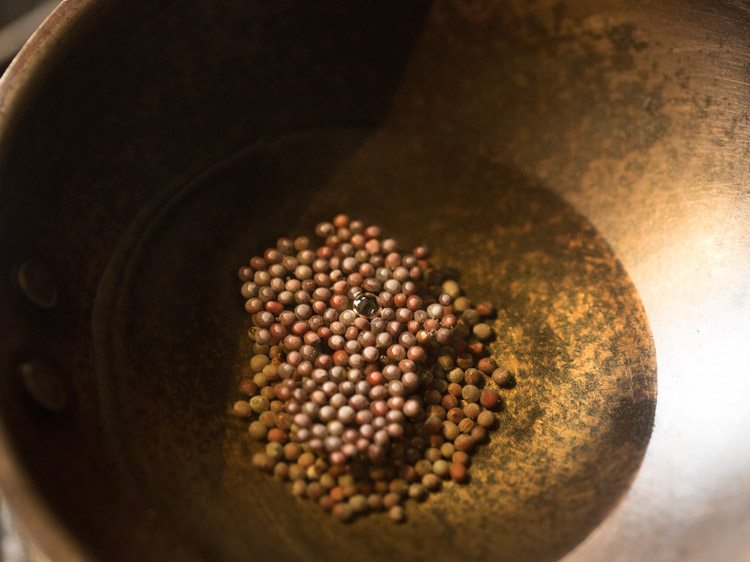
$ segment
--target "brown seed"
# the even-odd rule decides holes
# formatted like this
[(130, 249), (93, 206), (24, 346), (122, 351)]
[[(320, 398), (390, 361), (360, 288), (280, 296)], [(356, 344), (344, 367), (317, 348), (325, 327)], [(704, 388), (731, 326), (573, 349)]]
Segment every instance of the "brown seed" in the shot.
[(478, 415), (477, 420), (478, 423), (481, 427), (490, 428), (494, 426), (496, 422), (496, 418), (494, 414), (486, 410), (484, 410)]
[(457, 451), (462, 452), (468, 452), (472, 451), (475, 445), (474, 439), (470, 435), (462, 434), (455, 439), (454, 444)]
[(343, 488), (341, 486), (337, 486), (332, 488), (329, 493), (332, 499), (336, 502), (340, 502), (344, 500), (345, 496)]
[(267, 435), (267, 439), (272, 442), (283, 443), (287, 440), (287, 436), (285, 432), (278, 428), (273, 428), (268, 431)]
[(332, 507), (332, 512), (333, 516), (339, 521), (346, 522), (352, 519), (354, 512), (352, 508), (346, 503), (338, 503)]
[(450, 467), (450, 473), (451, 479), (458, 483), (462, 483), (466, 482), (468, 475), (467, 470), (465, 465), (460, 463), (453, 463)]
[(462, 386), (456, 383), (451, 383), (450, 385), (449, 383), (447, 390), (451, 395), (456, 397), (460, 397), (462, 392)]
[(424, 426), (425, 430), (430, 434), (435, 434), (441, 431), (442, 427), (442, 422), (440, 418), (434, 415), (430, 415), (425, 422)]
[(306, 469), (298, 464), (294, 463), (289, 466), (289, 478), (294, 481), (299, 480), (304, 480), (305, 476)]
[(476, 425), (476, 422), (475, 422), (469, 418), (462, 418), (458, 424), (459, 431), (464, 434), (470, 434)]
[(475, 403), (468, 403), (463, 407), (463, 412), (466, 417), (471, 419), (476, 420), (481, 411), (481, 407)]
[(355, 513), (362, 513), (366, 512), (369, 508), (368, 500), (366, 496), (362, 494), (355, 494), (350, 498), (349, 503), (350, 506)]
[(415, 500), (419, 501), (423, 501), (427, 496), (427, 491), (423, 485), (418, 483), (414, 483), (409, 486), (408, 491), (408, 497)]
[(432, 471), (432, 462), (426, 459), (422, 459), (417, 462), (414, 467), (416, 473), (420, 478)]
[(401, 495), (391, 492), (389, 492), (383, 496), (383, 505), (386, 509), (390, 509), (397, 505), (401, 502)]
[(479, 315), (485, 317), (490, 317), (494, 316), (495, 312), (494, 308), (491, 303), (485, 302), (481, 302), (476, 305), (476, 310)]
[(478, 323), (473, 327), (472, 331), (475, 337), (482, 341), (486, 341), (492, 337), (492, 328), (488, 324), (482, 323)]
[(253, 381), (249, 378), (243, 378), (239, 385), (239, 392), (244, 395), (249, 396), (253, 396), (258, 392), (258, 388)]
[(464, 380), (465, 384), (473, 385), (479, 387), (482, 383), (484, 379), (482, 372), (475, 368), (470, 368), (466, 370), (464, 376)]
[(450, 463), (443, 459), (433, 462), (433, 473), (438, 476), (442, 478), (449, 476), (450, 467)]
[(470, 460), (469, 456), (466, 452), (460, 451), (456, 451), (452, 458), (453, 463), (459, 463), (464, 465), (468, 465)]
[(442, 433), (445, 438), (450, 441), (454, 441), (458, 436), (460, 432), (456, 424), (450, 421), (444, 421), (443, 424), (443, 428)]
[(279, 462), (274, 466), (273, 471), (274, 476), (279, 479), (285, 481), (288, 479), (289, 473), (289, 465), (283, 462)]
[(262, 440), (266, 437), (268, 429), (265, 424), (259, 421), (253, 421), (249, 426), (248, 430), (251, 437), (256, 440)]
[(323, 495), (319, 500), (319, 504), (324, 510), (329, 511), (332, 509), (335, 504), (335, 500), (329, 495)]
[[(443, 458), (450, 459), (455, 451), (455, 447), (453, 443), (447, 443), (443, 444), (440, 449), (441, 454)], [(433, 468), (434, 470), (434, 465)]]
[(306, 483), (302, 480), (295, 480), (292, 484), (292, 494), (299, 497), (304, 497), (306, 492), (307, 487)]
[(253, 414), (253, 411), (248, 401), (238, 401), (234, 403), (232, 410), (233, 415), (240, 417), (247, 417)]
[(499, 367), (493, 371), (491, 377), (494, 383), (503, 388), (511, 388), (514, 384), (514, 377), (510, 372), (503, 368)]
[(296, 461), (299, 457), (302, 451), (300, 446), (296, 443), (288, 443), (284, 445), (283, 452), (284, 458), (290, 461)]
[(390, 508), (388, 514), (390, 519), (396, 522), (403, 522), (405, 518), (405, 512), (402, 506), (397, 505)]
[(430, 474), (426, 474), (422, 479), (422, 484), (427, 490), (434, 491), (440, 488), (441, 482), (441, 478), (436, 474), (432, 473)]
[(429, 436), (429, 446), (437, 448), (441, 447), (444, 442), (444, 438), (442, 434), (434, 434)]
[(251, 462), (254, 466), (263, 470), (268, 471), (272, 470), (274, 463), (272, 459), (264, 452), (258, 452), (253, 455)]
[(454, 407), (447, 412), (447, 420), (457, 425), (465, 417), (464, 414), (463, 409), (458, 407)]
[(457, 312), (461, 313), (465, 312), (471, 308), (471, 301), (466, 297), (462, 297), (460, 296), (454, 299), (454, 308)]
[(329, 473), (325, 473), (320, 476), (319, 481), (321, 485), (325, 488), (329, 490), (336, 485), (335, 479)]
[(462, 396), (466, 401), (474, 403), (479, 401), (481, 394), (480, 389), (473, 385), (465, 385), (462, 390)]
[(263, 354), (257, 354), (252, 357), (250, 363), (251, 368), (253, 372), (258, 373), (262, 371), (264, 367), (270, 363), (269, 357)]
[(379, 511), (383, 509), (383, 500), (382, 496), (376, 493), (371, 493), (367, 498), (367, 502), (371, 510), (375, 511)]
[(490, 357), (485, 357), (480, 360), (477, 366), (482, 372), (488, 375), (492, 373), (497, 367), (496, 361)]
[(490, 410), (498, 408), (500, 405), (500, 396), (495, 390), (486, 389), (481, 392), (480, 402), (482, 406)]
[(298, 459), (298, 464), (306, 468), (313, 465), (316, 460), (314, 454), (308, 451), (301, 454)]
[(485, 441), (487, 437), (487, 431), (484, 427), (477, 425), (472, 430), (470, 434), (476, 443), (480, 443)]
[(436, 448), (429, 448), (425, 453), (425, 458), (430, 462), (434, 462), (442, 457), (440, 450)]
[(458, 399), (452, 394), (447, 394), (442, 397), (440, 404), (447, 412), (454, 408), (458, 405)]
[(474, 359), (470, 353), (459, 353), (456, 358), (456, 363), (458, 367), (464, 370), (471, 368), (474, 364)]

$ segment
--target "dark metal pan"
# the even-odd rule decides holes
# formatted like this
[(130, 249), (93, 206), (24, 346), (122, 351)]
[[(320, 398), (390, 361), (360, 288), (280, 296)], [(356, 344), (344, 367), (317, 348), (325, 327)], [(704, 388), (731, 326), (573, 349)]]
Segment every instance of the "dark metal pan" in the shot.
[[(741, 560), (750, 547), (750, 456), (745, 445), (748, 426), (748, 203), (748, 7), (742, 2), (497, 2), (493, 0), (368, 3), (66, 0), (38, 30), (0, 81), (0, 268), (7, 273), (0, 287), (0, 486), (22, 525), (54, 560), (557, 560)], [(408, 244), (429, 243), (440, 265), (458, 271), (469, 292), (498, 306), (496, 357), (517, 375), (497, 432), (476, 458), (469, 486), (450, 486), (426, 503), (408, 507), (409, 522), (398, 527), (377, 514), (344, 526), (250, 467), (246, 428), (228, 413), (249, 347), (235, 272), (240, 264), (280, 235), (301, 232), (340, 211), (374, 222)]]

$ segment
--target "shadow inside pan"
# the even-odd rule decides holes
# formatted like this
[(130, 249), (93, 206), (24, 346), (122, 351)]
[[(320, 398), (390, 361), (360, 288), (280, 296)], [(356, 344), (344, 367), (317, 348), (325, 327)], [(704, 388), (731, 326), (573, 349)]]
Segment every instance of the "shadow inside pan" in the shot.
[[(637, 292), (609, 247), (583, 216), (534, 181), (447, 139), (418, 138), (387, 127), (368, 138), (361, 130), (309, 130), (263, 141), (216, 165), (168, 198), (155, 201), (135, 222), (110, 263), (97, 296), (95, 315), (96, 358), (111, 443), (135, 488), (199, 558), (215, 560), (253, 559), (262, 560), (555, 560), (583, 539), (604, 517), (627, 488), (642, 459), (650, 435), (655, 403), (656, 376), (653, 343)], [(469, 486), (448, 485), (422, 505), (408, 505), (408, 523), (394, 526), (382, 513), (345, 525), (336, 522), (316, 506), (293, 497), (280, 482), (249, 467), (250, 445), (243, 423), (228, 416), (241, 369), (251, 354), (245, 334), (250, 322), (242, 306), (236, 269), (280, 236), (309, 232), (315, 222), (341, 212), (379, 225), (407, 246), (428, 243), (438, 264), (460, 270), (462, 283), (472, 299), (490, 299), (499, 309), (493, 356), (516, 373), (517, 387), (508, 393), (499, 428), (476, 456)]]

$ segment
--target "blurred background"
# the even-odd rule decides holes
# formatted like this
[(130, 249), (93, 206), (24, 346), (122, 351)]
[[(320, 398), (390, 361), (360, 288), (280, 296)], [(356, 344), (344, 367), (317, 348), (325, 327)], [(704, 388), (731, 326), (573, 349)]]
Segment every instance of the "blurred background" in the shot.
[(10, 62), (15, 54), (37, 27), (59, 2), (59, 0), (0, 0), (0, 72), (3, 72)]
[[(4, 72), (17, 52), (29, 37), (59, 2), (59, 0), (0, 0), (0, 73)], [(9, 513), (5, 507), (0, 496), (0, 562), (39, 562), (46, 560), (30, 545), (21, 540), (16, 533)]]

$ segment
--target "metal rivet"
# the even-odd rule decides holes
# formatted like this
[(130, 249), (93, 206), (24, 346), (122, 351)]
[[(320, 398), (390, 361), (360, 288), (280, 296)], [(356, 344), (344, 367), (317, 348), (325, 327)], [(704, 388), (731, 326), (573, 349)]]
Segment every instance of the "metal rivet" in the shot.
[(354, 299), (353, 305), (356, 312), (362, 316), (370, 318), (375, 315), (379, 309), (377, 296), (371, 293), (361, 293)]
[(30, 303), (38, 308), (46, 310), (53, 308), (57, 302), (58, 292), (51, 273), (45, 265), (37, 261), (30, 260), (22, 263), (16, 270), (16, 283), (21, 292)]
[(67, 404), (67, 394), (58, 371), (44, 361), (38, 360), (32, 360), (19, 364), (18, 371), (25, 388), (28, 393), (37, 404), (46, 410), (53, 412), (58, 412), (64, 409)]

